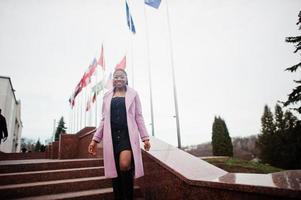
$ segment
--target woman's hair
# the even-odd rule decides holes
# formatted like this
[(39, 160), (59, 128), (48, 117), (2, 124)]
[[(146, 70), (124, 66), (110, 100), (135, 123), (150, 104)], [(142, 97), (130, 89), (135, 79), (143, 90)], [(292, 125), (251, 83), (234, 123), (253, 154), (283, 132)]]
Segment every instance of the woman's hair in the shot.
[(114, 75), (117, 71), (120, 71), (124, 73), (126, 77), (126, 85), (128, 85), (128, 80), (126, 71), (123, 69), (117, 68), (119, 69), (115, 69), (114, 73), (113, 71), (113, 77)]

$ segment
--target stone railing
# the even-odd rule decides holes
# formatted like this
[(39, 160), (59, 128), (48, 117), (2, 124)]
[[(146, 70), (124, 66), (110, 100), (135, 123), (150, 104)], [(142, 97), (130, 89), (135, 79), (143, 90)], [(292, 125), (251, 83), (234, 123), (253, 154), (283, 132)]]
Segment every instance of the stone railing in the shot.
[(148, 152), (143, 151), (143, 157), (145, 174), (146, 175), (136, 180), (145, 196), (145, 200), (152, 199), (181, 199), (194, 200), (198, 199), (207, 200), (222, 200), (226, 199), (233, 200), (274, 200), (281, 199), (285, 200), (294, 199), (301, 199), (301, 170), (286, 171), (270, 174), (257, 174), (229, 173), (183, 151), (158, 139), (151, 137), (151, 150)]
[(97, 151), (97, 155), (93, 156), (88, 153), (88, 146), (91, 141), (92, 138), (95, 131), (95, 127), (85, 127), (77, 133), (75, 134), (61, 134), (59, 140), (48, 145), (47, 152), (47, 154), (48, 158), (53, 159), (68, 159), (85, 158), (89, 158), (102, 157), (102, 143), (98, 144)]

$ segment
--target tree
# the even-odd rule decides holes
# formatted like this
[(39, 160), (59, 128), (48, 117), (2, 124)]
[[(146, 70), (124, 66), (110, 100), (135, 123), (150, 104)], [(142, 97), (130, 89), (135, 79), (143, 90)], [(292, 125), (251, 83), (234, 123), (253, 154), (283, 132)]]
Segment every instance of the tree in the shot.
[(233, 156), (233, 147), (231, 139), (225, 122), (222, 118), (218, 117), (215, 117), (214, 122), (212, 128), (212, 147), (213, 155), (218, 156)]
[(42, 144), (40, 148), (40, 152), (45, 152), (46, 150), (46, 146)]
[(301, 123), (296, 116), (295, 116), (288, 110), (284, 112), (280, 106), (276, 104), (275, 109), (275, 120), (273, 114), (267, 106), (265, 106), (263, 115), (261, 120), (262, 122), (262, 127), (261, 134), (258, 135), (257, 145), (260, 150), (259, 156), (263, 162), (268, 163), (274, 166), (286, 169), (297, 169), (301, 167)]
[[(299, 80), (294, 80), (295, 83), (297, 83), (297, 85), (293, 90), (288, 96), (288, 99), (284, 102), (283, 103), (284, 106), (289, 106), (293, 105), (300, 103), (301, 103), (301, 79)], [(297, 53), (300, 49), (301, 51), (301, 36), (296, 36), (294, 37), (287, 37), (285, 40), (286, 42), (296, 44), (295, 47), (296, 48), (294, 52), (295, 53)], [(301, 62), (300, 62), (297, 64), (292, 66), (285, 69), (285, 71), (296, 72), (298, 68), (301, 68)], [(301, 30), (301, 11), (300, 11), (298, 16), (299, 18), (297, 24), (298, 26), (299, 24), (299, 30)], [(299, 104), (299, 108), (298, 106), (291, 109), (295, 110), (301, 114), (301, 105)]]
[(280, 105), (278, 104), (276, 104), (275, 109), (275, 127), (276, 131), (282, 133), (285, 129), (285, 119), (284, 114)]
[(22, 148), (25, 152), (28, 151), (26, 152), (30, 152), (34, 151), (35, 145), (35, 143), (33, 139), (29, 139), (29, 138), (22, 137), (21, 140), (21, 150)]
[(282, 148), (280, 153), (279, 154), (280, 161), (279, 166), (286, 169), (300, 169), (301, 167), (301, 126), (300, 122), (297, 117), (293, 115), (290, 111), (286, 111), (284, 115), (285, 127), (285, 128), (282, 135), (281, 134), (282, 144)]
[(259, 146), (260, 152), (259, 157), (263, 162), (268, 163), (274, 163), (274, 154), (273, 156), (274, 147), (272, 141), (274, 139), (273, 136), (274, 133), (276, 128), (274, 124), (274, 121), (273, 114), (270, 109), (267, 105), (265, 105), (264, 110), (263, 116), (261, 118), (261, 126), (262, 126), (261, 130), (261, 134), (259, 134), (257, 144), (258, 148)]
[(41, 139), (38, 139), (35, 145), (35, 147), (34, 151), (36, 152), (40, 152), (41, 145), (40, 140)]
[(59, 140), (59, 136), (61, 133), (65, 133), (66, 131), (66, 129), (64, 119), (62, 116), (59, 121), (59, 123), (55, 133), (55, 141), (58, 141)]

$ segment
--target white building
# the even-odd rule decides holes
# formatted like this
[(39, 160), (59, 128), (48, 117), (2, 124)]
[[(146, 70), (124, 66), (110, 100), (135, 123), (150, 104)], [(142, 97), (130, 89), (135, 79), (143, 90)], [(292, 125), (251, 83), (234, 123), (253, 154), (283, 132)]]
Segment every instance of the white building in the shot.
[(18, 102), (16, 99), (14, 91), (15, 91), (12, 85), (10, 77), (0, 76), (0, 105), (1, 113), (6, 119), (8, 134), (7, 140), (5, 142), (1, 142), (0, 147), (0, 151), (7, 153), (18, 152), (20, 152), (21, 142), (22, 123), (21, 118), (21, 104), (20, 99)]

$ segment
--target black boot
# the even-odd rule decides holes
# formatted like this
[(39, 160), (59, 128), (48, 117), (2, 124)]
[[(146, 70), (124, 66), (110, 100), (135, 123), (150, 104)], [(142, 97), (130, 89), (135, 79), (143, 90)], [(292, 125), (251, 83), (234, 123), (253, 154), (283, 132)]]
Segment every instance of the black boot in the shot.
[(120, 177), (115, 177), (117, 178), (112, 178), (112, 184), (114, 196), (114, 200), (123, 200), (123, 195), (122, 182)]
[(133, 184), (133, 170), (131, 169), (127, 171), (120, 171), (121, 178), (122, 182), (122, 186), (124, 198), (127, 200), (133, 200), (133, 193), (134, 189)]

